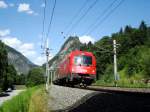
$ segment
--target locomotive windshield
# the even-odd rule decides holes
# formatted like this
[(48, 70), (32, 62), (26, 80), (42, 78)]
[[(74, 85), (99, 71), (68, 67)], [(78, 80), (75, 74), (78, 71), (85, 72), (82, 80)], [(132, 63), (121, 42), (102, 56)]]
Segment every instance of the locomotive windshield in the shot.
[(83, 56), (83, 64), (86, 65), (92, 65), (92, 57), (90, 56)]
[(74, 64), (77, 65), (82, 65), (87, 66), (92, 65), (92, 57), (91, 56), (87, 56), (83, 55), (81, 56), (75, 56), (74, 60)]

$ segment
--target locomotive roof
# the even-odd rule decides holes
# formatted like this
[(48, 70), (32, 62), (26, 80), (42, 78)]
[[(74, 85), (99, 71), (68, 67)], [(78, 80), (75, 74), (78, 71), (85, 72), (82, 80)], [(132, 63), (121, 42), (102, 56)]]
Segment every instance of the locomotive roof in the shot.
[(81, 56), (83, 52), (83, 55), (94, 55), (90, 52), (77, 50), (74, 51), (73, 50), (70, 54), (70, 55), (77, 54), (81, 54)]
[(86, 55), (93, 56), (93, 53), (91, 52), (83, 51), (77, 50), (73, 50), (75, 51), (72, 51), (63, 58), (60, 62), (61, 63), (62, 63), (67, 59), (70, 57), (74, 56), (75, 55)]

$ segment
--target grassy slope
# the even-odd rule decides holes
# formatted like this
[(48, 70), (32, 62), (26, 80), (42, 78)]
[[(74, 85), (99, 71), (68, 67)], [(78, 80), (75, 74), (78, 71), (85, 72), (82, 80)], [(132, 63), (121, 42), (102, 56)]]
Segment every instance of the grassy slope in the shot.
[[(144, 81), (147, 79), (149, 79), (149, 76), (143, 74), (146, 74), (143, 72), (145, 72), (143, 68), (140, 72), (135, 73), (137, 72), (135, 72), (129, 76), (126, 74), (127, 69), (125, 66), (122, 70), (118, 71), (119, 75), (119, 79), (117, 83), (118, 83), (117, 85), (121, 87), (150, 87), (150, 84), (146, 84)], [(102, 76), (100, 80), (96, 81), (97, 82), (93, 85), (109, 86), (115, 86), (114, 81), (114, 79), (113, 70), (111, 74), (106, 74)], [(138, 48), (138, 52), (137, 54), (139, 58), (138, 61), (139, 63), (143, 63), (143, 61), (145, 61), (146, 56), (149, 56), (150, 50), (150, 48), (142, 46)], [(128, 59), (126, 60), (131, 60), (129, 59)]]
[[(45, 97), (44, 93), (45, 95), (44, 89), (42, 89), (43, 87), (44, 86), (40, 87), (42, 86), (38, 87), (40, 86), (37, 87), (29, 88), (25, 91), (14, 97), (12, 99), (5, 102), (4, 103), (0, 108), (0, 112), (46, 112), (45, 110), (43, 111), (41, 111), (43, 110), (39, 108), (42, 107), (46, 109), (47, 108), (43, 107), (43, 104), (47, 103), (46, 102)], [(34, 108), (36, 108), (40, 109), (40, 111), (34, 110)]]

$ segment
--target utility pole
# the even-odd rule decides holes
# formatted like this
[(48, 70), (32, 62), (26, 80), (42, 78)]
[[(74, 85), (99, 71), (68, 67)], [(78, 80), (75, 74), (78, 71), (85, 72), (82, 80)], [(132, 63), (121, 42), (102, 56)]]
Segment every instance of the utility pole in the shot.
[(46, 89), (48, 92), (49, 80), (49, 62), (48, 64), (49, 56), (49, 51), (48, 44), (48, 40), (47, 38), (46, 43), (45, 53), (46, 55)]
[(117, 86), (117, 81), (119, 78), (118, 74), (117, 73), (117, 55), (116, 51), (117, 45), (118, 45), (120, 44), (116, 44), (116, 40), (113, 40), (113, 44), (114, 58), (114, 74), (115, 86)]

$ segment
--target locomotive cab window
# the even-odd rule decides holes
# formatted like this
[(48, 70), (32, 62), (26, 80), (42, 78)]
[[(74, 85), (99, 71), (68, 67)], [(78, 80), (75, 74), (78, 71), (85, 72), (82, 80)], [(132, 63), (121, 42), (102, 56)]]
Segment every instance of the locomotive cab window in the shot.
[(90, 66), (88, 65), (92, 65), (92, 57), (90, 56), (83, 56), (83, 65)]
[(75, 56), (74, 59), (74, 64), (77, 65), (82, 65), (82, 60), (81, 56)]
[(82, 65), (87, 66), (92, 65), (92, 57), (91, 56), (87, 56), (83, 55), (81, 56), (75, 56), (74, 59), (74, 64), (77, 65)]

